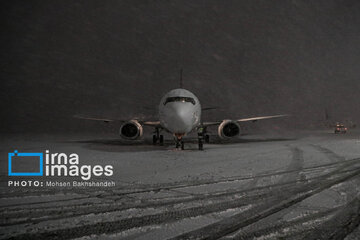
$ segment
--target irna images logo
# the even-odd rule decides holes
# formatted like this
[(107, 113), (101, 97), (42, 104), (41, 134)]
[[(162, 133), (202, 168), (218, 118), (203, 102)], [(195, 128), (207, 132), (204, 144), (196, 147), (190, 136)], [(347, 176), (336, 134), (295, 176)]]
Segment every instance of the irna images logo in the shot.
[(68, 154), (64, 153), (51, 153), (47, 150), (43, 153), (21, 153), (16, 150), (13, 152), (8, 153), (8, 175), (11, 176), (69, 176), (73, 177), (80, 176), (84, 180), (90, 180), (92, 176), (113, 176), (113, 165), (108, 165), (104, 166), (98, 165), (80, 165), (79, 155), (75, 153)]
[[(11, 176), (43, 176), (43, 153), (20, 153), (16, 150), (12, 153), (8, 153), (8, 175)], [(31, 163), (30, 169), (28, 164), (24, 164), (26, 160), (26, 163), (32, 162)]]

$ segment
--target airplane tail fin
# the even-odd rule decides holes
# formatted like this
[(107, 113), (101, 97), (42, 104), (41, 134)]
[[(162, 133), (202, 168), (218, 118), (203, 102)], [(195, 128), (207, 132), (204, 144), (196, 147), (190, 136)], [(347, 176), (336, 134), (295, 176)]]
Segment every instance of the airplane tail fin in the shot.
[(180, 72), (180, 88), (183, 88), (183, 79), (182, 78), (183, 70), (181, 67)]

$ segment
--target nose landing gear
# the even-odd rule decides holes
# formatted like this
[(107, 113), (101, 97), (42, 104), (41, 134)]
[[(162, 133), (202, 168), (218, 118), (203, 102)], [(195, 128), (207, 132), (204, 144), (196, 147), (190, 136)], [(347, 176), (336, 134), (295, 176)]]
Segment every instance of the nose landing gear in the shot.
[(175, 144), (176, 148), (182, 147), (181, 148), (181, 150), (184, 150), (184, 142), (182, 138), (183, 134), (174, 134), (175, 138)]
[[(199, 150), (203, 150), (203, 143), (205, 140), (205, 143), (209, 143), (210, 136), (207, 134), (206, 133), (206, 129), (202, 127), (199, 127), (198, 130), (198, 146)], [(175, 146), (177, 149), (181, 147), (181, 150), (184, 150), (184, 142), (182, 138), (185, 135), (183, 134), (176, 134), (178, 133), (174, 134)]]
[(176, 148), (182, 147), (181, 148), (181, 150), (184, 150), (184, 141), (182, 140), (176, 140)]

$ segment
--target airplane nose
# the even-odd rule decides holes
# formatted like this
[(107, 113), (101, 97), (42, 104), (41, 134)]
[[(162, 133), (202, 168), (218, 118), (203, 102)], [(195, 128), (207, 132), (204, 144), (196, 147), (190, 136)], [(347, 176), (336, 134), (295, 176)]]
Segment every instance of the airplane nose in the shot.
[(185, 133), (190, 132), (193, 126), (193, 112), (190, 106), (174, 104), (171, 109), (172, 115), (168, 120), (169, 127), (172, 128), (172, 132)]
[(174, 108), (174, 114), (179, 118), (177, 119), (181, 119), (185, 121), (187, 120), (188, 111), (189, 110), (184, 107), (177, 107), (179, 108)]

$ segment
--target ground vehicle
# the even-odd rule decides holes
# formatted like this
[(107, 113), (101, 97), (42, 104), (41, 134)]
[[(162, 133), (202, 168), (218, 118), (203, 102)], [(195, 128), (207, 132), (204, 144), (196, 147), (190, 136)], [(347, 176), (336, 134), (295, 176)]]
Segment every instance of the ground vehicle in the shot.
[(335, 134), (340, 133), (345, 133), (347, 132), (347, 128), (342, 124), (336, 124), (334, 132)]

